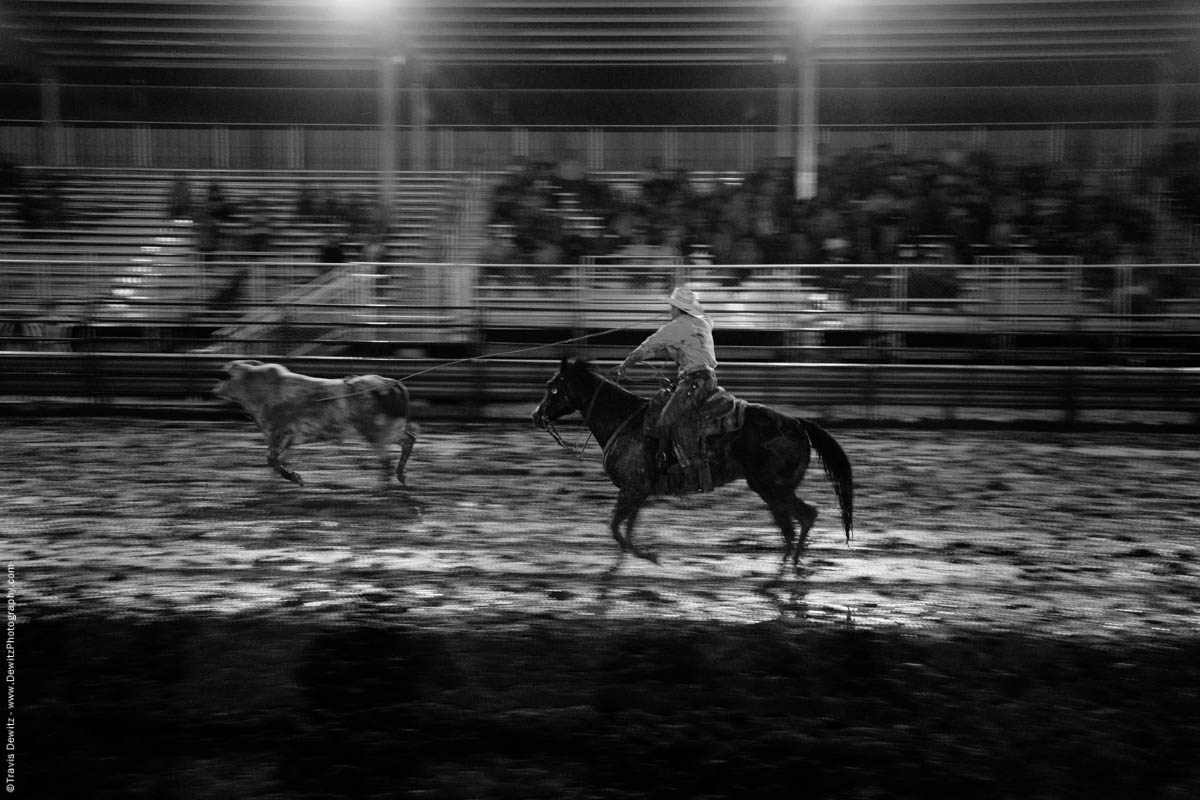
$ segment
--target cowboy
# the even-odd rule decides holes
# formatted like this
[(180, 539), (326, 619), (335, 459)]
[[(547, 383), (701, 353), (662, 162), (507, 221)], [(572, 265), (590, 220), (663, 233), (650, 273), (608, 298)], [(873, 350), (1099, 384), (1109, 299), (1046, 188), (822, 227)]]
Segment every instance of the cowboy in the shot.
[(704, 311), (694, 292), (686, 287), (676, 287), (667, 300), (672, 319), (648, 337), (629, 354), (617, 369), (617, 381), (622, 380), (630, 367), (649, 358), (658, 357), (668, 358), (677, 364), (678, 370), (671, 395), (658, 418), (658, 430), (670, 436), (678, 461), (690, 485), (697, 486), (703, 491), (712, 491), (712, 481), (709, 467), (702, 454), (700, 409), (705, 400), (718, 388), (716, 373), (717, 364), (712, 334), (713, 324)]

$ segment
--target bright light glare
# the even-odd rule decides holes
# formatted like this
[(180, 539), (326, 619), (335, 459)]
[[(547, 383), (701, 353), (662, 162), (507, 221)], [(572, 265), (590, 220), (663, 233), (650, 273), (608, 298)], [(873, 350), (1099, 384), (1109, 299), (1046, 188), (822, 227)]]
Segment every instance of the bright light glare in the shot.
[(392, 5), (392, 0), (334, 0), (331, 4), (338, 16), (347, 20), (367, 22), (377, 22), (383, 19)]

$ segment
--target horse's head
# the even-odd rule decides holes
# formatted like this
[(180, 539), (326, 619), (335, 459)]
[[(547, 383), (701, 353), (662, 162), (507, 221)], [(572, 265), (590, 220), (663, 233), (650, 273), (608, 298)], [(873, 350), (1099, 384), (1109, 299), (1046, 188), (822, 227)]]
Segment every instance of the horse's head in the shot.
[(583, 358), (572, 361), (564, 357), (557, 372), (547, 383), (542, 400), (532, 413), (532, 422), (540, 429), (545, 430), (554, 421), (579, 409), (572, 390), (572, 377), (581, 371), (591, 375), (590, 367)]

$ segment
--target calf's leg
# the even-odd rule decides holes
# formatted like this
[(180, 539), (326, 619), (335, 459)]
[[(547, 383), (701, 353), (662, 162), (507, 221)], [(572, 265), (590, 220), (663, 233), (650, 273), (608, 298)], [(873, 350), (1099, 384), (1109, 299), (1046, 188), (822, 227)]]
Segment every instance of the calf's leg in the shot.
[(301, 486), (305, 484), (299, 474), (287, 468), (283, 463), (283, 459), (292, 442), (292, 437), (287, 434), (281, 434), (270, 438), (268, 449), (268, 464), (278, 472), (284, 478)]
[(415, 434), (409, 429), (405, 428), (400, 434), (400, 441), (401, 453), (397, 463), (395, 472), (398, 480), (402, 486), (406, 485), (406, 478), (405, 471), (407, 463), (410, 457), (416, 440)]

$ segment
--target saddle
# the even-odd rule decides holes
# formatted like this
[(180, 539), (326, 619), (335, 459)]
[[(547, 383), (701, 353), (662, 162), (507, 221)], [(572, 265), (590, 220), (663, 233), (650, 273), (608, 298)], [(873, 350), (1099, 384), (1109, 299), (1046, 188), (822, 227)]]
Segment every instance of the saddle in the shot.
[[(684, 472), (676, 458), (669, 433), (659, 428), (658, 420), (663, 408), (670, 398), (672, 390), (666, 389), (652, 397), (644, 421), (644, 432), (648, 438), (659, 440), (656, 460), (659, 470), (656, 480), (656, 491), (666, 494), (688, 494), (702, 488), (706, 491), (712, 490), (711, 477), (702, 477), (697, 473)], [(736, 397), (726, 390), (719, 387), (705, 401), (699, 409), (700, 458), (709, 465), (702, 467), (705, 476), (709, 476), (712, 463), (708, 456), (715, 448), (710, 447), (709, 441), (711, 437), (737, 431), (744, 425), (747, 402)]]
[[(719, 386), (705, 401), (699, 410), (700, 416), (699, 432), (702, 437), (706, 439), (711, 436), (740, 430), (744, 424), (747, 401), (738, 398), (723, 388)], [(667, 389), (659, 392), (651, 397), (644, 421), (644, 432), (649, 436), (662, 436), (663, 432), (658, 429), (658, 420), (664, 407), (671, 397), (671, 390)]]
[(720, 387), (707, 399), (701, 409), (701, 435), (706, 438), (710, 436), (740, 430), (744, 424), (747, 401), (739, 399), (725, 389)]

